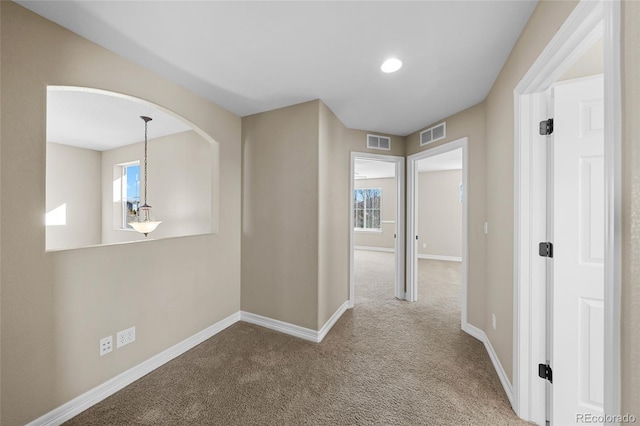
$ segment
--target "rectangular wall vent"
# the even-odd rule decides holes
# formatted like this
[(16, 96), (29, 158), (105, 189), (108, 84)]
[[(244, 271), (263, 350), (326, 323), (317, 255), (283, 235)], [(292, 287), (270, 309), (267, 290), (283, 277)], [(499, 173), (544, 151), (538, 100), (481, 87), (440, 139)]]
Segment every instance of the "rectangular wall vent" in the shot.
[(367, 148), (372, 149), (376, 149), (385, 150), (389, 151), (391, 142), (390, 137), (376, 135), (368, 134), (367, 137)]
[(425, 130), (420, 133), (420, 146), (421, 146), (446, 138), (446, 122), (444, 122)]

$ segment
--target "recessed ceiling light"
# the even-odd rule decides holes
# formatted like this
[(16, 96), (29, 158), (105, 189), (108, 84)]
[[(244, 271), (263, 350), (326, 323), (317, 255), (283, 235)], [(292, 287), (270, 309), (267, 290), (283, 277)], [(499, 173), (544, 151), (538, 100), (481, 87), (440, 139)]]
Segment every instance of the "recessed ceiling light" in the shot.
[(383, 63), (381, 67), (381, 70), (386, 73), (391, 73), (395, 72), (401, 68), (402, 66), (402, 62), (398, 59), (394, 58), (390, 58)]

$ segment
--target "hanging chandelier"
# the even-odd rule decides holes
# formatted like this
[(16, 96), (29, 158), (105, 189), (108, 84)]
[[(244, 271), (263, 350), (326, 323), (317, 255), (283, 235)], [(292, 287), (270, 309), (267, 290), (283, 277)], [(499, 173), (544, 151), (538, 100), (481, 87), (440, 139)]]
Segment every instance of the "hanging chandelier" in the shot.
[(151, 215), (151, 206), (147, 204), (147, 148), (148, 144), (147, 135), (148, 122), (152, 120), (152, 118), (144, 116), (139, 116), (145, 123), (144, 155), (144, 204), (138, 208), (136, 219), (130, 223), (134, 230), (147, 236), (150, 232), (154, 231), (161, 222), (162, 221), (153, 221)]

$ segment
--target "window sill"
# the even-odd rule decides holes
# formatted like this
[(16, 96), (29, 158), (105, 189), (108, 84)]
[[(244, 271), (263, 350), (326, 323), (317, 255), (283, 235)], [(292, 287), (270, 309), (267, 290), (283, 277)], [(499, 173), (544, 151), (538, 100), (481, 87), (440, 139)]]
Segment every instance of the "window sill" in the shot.
[(116, 228), (113, 230), (120, 231), (124, 231), (133, 232), (137, 232), (132, 228)]

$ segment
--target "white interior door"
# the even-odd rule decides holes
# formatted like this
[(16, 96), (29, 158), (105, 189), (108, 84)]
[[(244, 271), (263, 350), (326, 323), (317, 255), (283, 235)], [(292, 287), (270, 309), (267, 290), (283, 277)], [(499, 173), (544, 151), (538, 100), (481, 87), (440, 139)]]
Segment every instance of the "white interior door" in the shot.
[(556, 85), (554, 90), (553, 187), (553, 213), (551, 234), (553, 243), (552, 276), (552, 314), (551, 365), (553, 373), (551, 424), (562, 425), (585, 423), (586, 416), (598, 416), (603, 414), (604, 362), (604, 200), (604, 123), (603, 78), (600, 76)]

